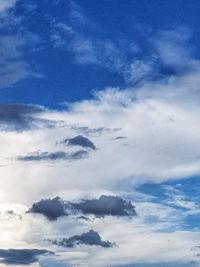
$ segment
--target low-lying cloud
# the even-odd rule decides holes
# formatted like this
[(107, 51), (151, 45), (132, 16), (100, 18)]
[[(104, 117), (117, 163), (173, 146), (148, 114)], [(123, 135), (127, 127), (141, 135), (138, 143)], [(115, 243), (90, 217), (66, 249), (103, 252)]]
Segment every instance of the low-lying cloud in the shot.
[(17, 159), (19, 161), (29, 162), (46, 161), (51, 161), (64, 160), (68, 160), (70, 161), (83, 159), (87, 157), (88, 156), (88, 152), (84, 150), (79, 150), (75, 152), (65, 152), (61, 151), (51, 152), (37, 152), (29, 154), (25, 156), (18, 156)]
[(96, 147), (92, 141), (85, 137), (81, 135), (77, 135), (79, 136), (76, 136), (72, 138), (68, 138), (62, 141), (61, 143), (63, 143), (67, 145), (68, 146), (79, 146), (84, 148), (88, 148), (94, 150), (96, 149)]
[(30, 264), (38, 262), (38, 257), (44, 255), (53, 254), (50, 251), (41, 249), (0, 249), (0, 262), (7, 265), (30, 265)]
[(114, 196), (109, 196), (103, 195), (96, 199), (87, 200), (83, 200), (77, 203), (70, 203), (71, 207), (75, 210), (83, 213), (84, 214), (91, 214), (96, 216), (103, 217), (108, 215), (115, 216), (135, 216), (136, 214), (135, 208), (132, 204), (132, 203), (125, 200), (120, 197)]
[(38, 126), (43, 125), (46, 127), (53, 126), (54, 122), (50, 120), (46, 120), (41, 118), (40, 115), (42, 115), (46, 110), (45, 108), (37, 105), (31, 105), (19, 103), (13, 103), (11, 104), (0, 104), (0, 129), (8, 131), (21, 131), (40, 127)]
[(56, 198), (48, 199), (43, 199), (38, 202), (34, 203), (31, 208), (28, 212), (31, 213), (36, 213), (44, 215), (46, 218), (52, 221), (58, 219), (58, 218), (63, 216), (67, 216), (64, 203), (62, 199), (58, 197), (54, 197)]
[(31, 213), (38, 213), (44, 215), (47, 219), (51, 220), (55, 220), (60, 217), (65, 216), (70, 214), (79, 213), (86, 215), (93, 215), (97, 217), (112, 216), (136, 216), (136, 212), (134, 207), (131, 202), (129, 202), (118, 196), (103, 195), (98, 198), (87, 200), (89, 199), (82, 200), (78, 202), (73, 202), (65, 201), (59, 197), (51, 198), (47, 199), (43, 199), (38, 202), (34, 203), (28, 212)]
[(60, 240), (50, 240), (51, 243), (55, 245), (61, 246), (69, 248), (72, 248), (77, 245), (100, 246), (105, 248), (109, 248), (113, 246), (114, 244), (109, 241), (103, 241), (101, 237), (98, 232), (94, 231), (95, 230), (91, 230), (87, 232), (79, 235), (75, 235), (68, 238), (64, 238)]

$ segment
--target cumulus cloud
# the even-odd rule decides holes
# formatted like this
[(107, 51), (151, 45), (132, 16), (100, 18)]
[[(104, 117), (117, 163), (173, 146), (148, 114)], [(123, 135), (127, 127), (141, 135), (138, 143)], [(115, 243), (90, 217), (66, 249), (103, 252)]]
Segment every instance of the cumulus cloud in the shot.
[(64, 203), (62, 199), (58, 197), (56, 197), (52, 199), (43, 199), (38, 202), (33, 204), (31, 208), (28, 212), (32, 213), (36, 213), (44, 215), (47, 219), (51, 220), (55, 220), (63, 216), (67, 216), (67, 214), (65, 208)]
[(135, 216), (136, 214), (135, 207), (129, 202), (119, 197), (115, 196), (109, 196), (103, 195), (98, 198), (99, 199), (83, 200), (78, 203), (70, 203), (71, 207), (75, 210), (82, 212), (84, 214), (92, 214), (96, 216), (103, 217), (107, 215), (116, 216)]
[[(172, 55), (169, 63), (163, 56), (165, 41), (156, 48), (163, 65), (168, 67), (165, 79), (145, 79), (135, 87), (122, 90), (118, 88), (107, 88), (96, 93), (92, 99), (74, 103), (68, 106), (66, 110), (58, 111), (42, 111), (42, 115), (47, 119), (64, 122), (63, 126), (57, 125), (53, 128), (47, 127), (33, 132), (25, 131), (21, 133), (0, 131), (1, 156), (0, 160), (10, 164), (9, 168), (5, 167), (1, 168), (0, 192), (1, 200), (9, 203), (18, 201), (24, 203), (28, 206), (36, 199), (47, 198), (37, 203), (28, 216), (20, 223), (27, 223), (19, 234), (14, 232), (15, 236), (9, 232), (10, 225), (4, 225), (1, 232), (4, 242), (14, 242), (18, 244), (18, 240), (40, 243), (38, 236), (51, 236), (54, 232), (63, 238), (63, 230), (69, 236), (81, 229), (94, 229), (108, 240), (114, 240), (120, 247), (96, 252), (96, 246), (89, 247), (96, 253), (88, 253), (87, 248), (76, 250), (71, 254), (62, 255), (65, 262), (69, 261), (73, 263), (76, 257), (76, 264), (85, 264), (89, 266), (97, 262), (99, 266), (134, 263), (151, 262), (154, 266), (159, 262), (176, 262), (196, 260), (196, 255), (189, 249), (193, 246), (199, 245), (199, 231), (193, 232), (186, 231), (182, 214), (188, 212), (197, 212), (196, 202), (189, 202), (187, 198), (180, 196), (169, 196), (165, 204), (154, 203), (146, 196), (148, 200), (138, 203), (134, 201), (134, 187), (146, 183), (161, 183), (169, 179), (180, 179), (200, 174), (200, 131), (199, 116), (200, 112), (199, 69), (199, 61), (193, 59), (191, 52), (186, 54), (190, 68), (183, 71), (180, 63), (174, 64)], [(56, 161), (56, 165), (50, 163), (54, 159), (66, 157), (66, 152), (60, 149), (54, 153), (57, 140), (64, 140), (66, 136), (87, 135), (87, 131), (92, 137), (92, 141), (98, 149), (92, 156), (80, 161), (76, 160), (71, 164), (63, 160)], [(63, 216), (66, 211), (80, 215), (90, 214), (100, 218), (93, 220), (77, 220), (77, 216), (68, 216), (66, 220), (55, 220)], [(139, 216), (129, 221), (129, 215), (135, 215), (135, 207), (123, 198), (127, 195), (136, 205)], [(54, 222), (42, 228), (42, 218), (34, 213), (42, 214)], [(48, 199), (52, 195), (60, 195), (64, 199), (71, 199), (58, 207), (60, 200)], [(120, 137), (126, 137), (126, 141), (110, 141), (116, 138), (116, 132), (112, 129), (120, 129)], [(28, 221), (27, 217), (35, 221), (39, 230), (33, 233), (31, 231), (32, 224)], [(82, 242), (82, 234), (75, 238), (75, 243)], [(74, 153), (74, 146), (68, 146), (69, 154)], [(185, 42), (178, 42), (174, 45), (185, 47)], [(38, 151), (38, 148), (45, 152), (37, 152), (31, 155), (29, 151)], [(134, 67), (140, 75), (140, 65)], [(141, 72), (146, 70), (145, 66), (141, 65)], [(65, 240), (68, 245), (71, 241), (70, 237)], [(63, 144), (58, 144), (63, 150)], [(16, 223), (11, 230), (16, 229)], [(24, 164), (27, 160), (31, 164)], [(58, 203), (52, 205), (51, 201)], [(180, 49), (176, 48), (176, 54)], [(38, 114), (33, 112), (34, 117)], [(54, 239), (58, 242), (63, 240)]]
[[(43, 177), (43, 182), (40, 188), (52, 195), (57, 194), (55, 190), (66, 191), (75, 189), (85, 191), (103, 189), (113, 191), (126, 188), (128, 184), (136, 185), (147, 182), (162, 182), (170, 178), (179, 178), (199, 174), (200, 140), (199, 129), (199, 72), (195, 72), (163, 82), (158, 81), (148, 82), (134, 89), (130, 88), (122, 91), (117, 88), (110, 88), (96, 93), (93, 99), (77, 102), (71, 105), (67, 111), (44, 111), (42, 116), (53, 121), (63, 121), (64, 128), (57, 125), (53, 128), (38, 129), (33, 138), (30, 132), (26, 131), (20, 136), (13, 133), (9, 134), (1, 132), (1, 147), (2, 155), (8, 159), (18, 156), (15, 167), (1, 168), (3, 173), (1, 187), (6, 189), (7, 181), (11, 179), (14, 168), (18, 170), (15, 175), (18, 182), (23, 178), (23, 186), (27, 186), (25, 177), (29, 174), (29, 179), (34, 183), (41, 184), (39, 177)], [(71, 164), (66, 164), (66, 160), (58, 160), (56, 169), (46, 165), (40, 168), (38, 164), (23, 164), (26, 161), (33, 162), (52, 162), (52, 158), (74, 157), (73, 146), (66, 148), (70, 151), (64, 151), (61, 144), (55, 147), (56, 141), (63, 140), (68, 136), (76, 136), (77, 124), (82, 129), (96, 129), (109, 125), (110, 129), (120, 129), (120, 136), (125, 136), (127, 140), (115, 142), (110, 140), (116, 137), (116, 131), (104, 131), (100, 134), (92, 131), (92, 141), (98, 149), (91, 157), (87, 157), (83, 160), (76, 160)], [(16, 195), (23, 198), (26, 191), (19, 188), (20, 193)], [(1, 164), (7, 164), (11, 162), (2, 158)], [(32, 198), (44, 197), (39, 193)], [(13, 140), (18, 137), (18, 146)], [(39, 151), (30, 155), (30, 151)], [(53, 154), (56, 152), (63, 152), (60, 154)], [(59, 178), (59, 183), (54, 183)], [(20, 119), (25, 117), (20, 115)]]
[(80, 146), (84, 148), (89, 148), (93, 150), (97, 149), (96, 148), (92, 141), (85, 137), (81, 135), (76, 136), (71, 138), (68, 138), (60, 142), (66, 144), (68, 146)]
[(38, 202), (34, 203), (29, 211), (31, 213), (38, 213), (42, 214), (52, 221), (62, 216), (66, 216), (68, 212), (79, 212), (85, 214), (89, 214), (94, 215), (100, 217), (109, 216), (136, 216), (135, 207), (129, 202), (125, 200), (120, 197), (107, 195), (103, 195), (98, 198), (99, 199), (82, 200), (79, 202), (73, 202), (65, 201), (58, 197), (51, 199), (43, 199)]
[(60, 240), (50, 240), (52, 243), (53, 244), (60, 246), (71, 248), (75, 246), (75, 245), (79, 245), (100, 246), (106, 248), (112, 247), (114, 245), (109, 241), (103, 241), (98, 232), (94, 231), (95, 230), (91, 230), (87, 232), (80, 235), (75, 235), (68, 238), (64, 238)]
[(8, 265), (30, 265), (30, 264), (38, 262), (38, 257), (43, 255), (47, 255), (51, 253), (50, 252), (46, 250), (36, 249), (0, 249), (0, 262), (5, 264)]

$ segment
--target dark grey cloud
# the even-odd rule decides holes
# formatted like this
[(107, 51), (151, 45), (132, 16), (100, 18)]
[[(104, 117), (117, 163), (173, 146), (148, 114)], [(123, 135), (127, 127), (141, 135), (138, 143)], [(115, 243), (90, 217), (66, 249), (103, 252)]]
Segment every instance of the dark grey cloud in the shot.
[[(58, 219), (59, 217), (66, 216), (70, 214), (72, 215), (77, 213), (80, 215), (81, 212), (84, 215), (93, 215), (97, 217), (112, 216), (136, 216), (135, 208), (132, 203), (125, 200), (119, 197), (115, 196), (109, 196), (103, 195), (96, 199), (86, 200), (82, 200), (78, 203), (74, 202), (65, 201), (59, 197), (51, 198), (47, 199), (43, 199), (38, 202), (34, 203), (30, 209), (29, 209), (28, 213), (36, 213), (44, 215), (48, 219), (52, 221)], [(78, 219), (91, 220), (84, 216), (79, 216)]]
[(72, 209), (76, 211), (82, 212), (84, 214), (92, 214), (96, 216), (102, 217), (107, 215), (118, 216), (135, 216), (136, 214), (135, 207), (129, 202), (119, 197), (115, 196), (110, 196), (102, 195), (98, 199), (84, 200), (80, 201), (82, 202), (75, 203), (71, 202), (70, 204)]
[(85, 245), (94, 246), (92, 245), (100, 246), (106, 248), (112, 247), (114, 244), (109, 241), (103, 241), (98, 232), (94, 231), (95, 230), (91, 230), (87, 232), (80, 235), (75, 235), (71, 237), (67, 238), (64, 238), (60, 240), (48, 240), (51, 242), (56, 245), (70, 248), (74, 247), (76, 245)]
[(72, 160), (72, 161), (86, 158), (88, 156), (88, 152), (84, 150), (79, 150), (79, 151), (67, 153), (67, 152), (60, 151), (52, 152), (37, 152), (31, 153), (25, 156), (19, 156), (18, 155), (17, 160), (27, 162), (47, 161), (66, 160)]
[(68, 138), (60, 142), (66, 144), (68, 146), (79, 146), (84, 148), (88, 148), (93, 150), (97, 149), (96, 148), (92, 141), (85, 137), (81, 135), (77, 135), (79, 136), (76, 136), (72, 138)]
[(118, 136), (112, 139), (113, 140), (119, 140), (126, 139), (126, 137), (124, 136)]
[(33, 204), (31, 208), (28, 212), (29, 213), (36, 213), (44, 215), (47, 219), (52, 220), (52, 221), (58, 219), (58, 218), (63, 216), (67, 216), (67, 213), (66, 213), (64, 201), (60, 198), (58, 197), (56, 197), (52, 199), (43, 199), (38, 202)]
[(38, 257), (44, 255), (52, 254), (52, 252), (46, 250), (34, 249), (0, 249), (0, 262), (7, 265), (28, 265), (34, 263), (38, 261)]
[(52, 121), (39, 118), (39, 114), (40, 116), (44, 111), (45, 113), (45, 108), (37, 105), (29, 105), (18, 103), (13, 103), (11, 104), (0, 104), (0, 129), (10, 131), (21, 131), (29, 129), (36, 128), (41, 124), (50, 127), (54, 125), (54, 122)]

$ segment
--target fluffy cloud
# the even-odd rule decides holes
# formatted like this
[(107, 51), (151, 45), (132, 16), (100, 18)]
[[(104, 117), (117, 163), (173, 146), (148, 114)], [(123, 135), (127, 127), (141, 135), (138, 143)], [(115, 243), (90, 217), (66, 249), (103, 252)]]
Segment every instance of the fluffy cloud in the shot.
[[(128, 89), (123, 91), (113, 88), (98, 92), (92, 100), (87, 100), (69, 105), (70, 112), (64, 111), (45, 110), (40, 118), (56, 121), (62, 121), (62, 125), (57, 124), (54, 128), (36, 129), (33, 138), (32, 133), (25, 131), (20, 135), (14, 132), (8, 133), (1, 132), (2, 164), (9, 164), (9, 168), (0, 168), (7, 183), (2, 177), (2, 191), (7, 192), (6, 185), (11, 178), (14, 171), (17, 184), (23, 179), (23, 187), (29, 186), (26, 182), (25, 173), (29, 173), (29, 180), (33, 183), (40, 185), (40, 190), (46, 192), (52, 196), (57, 190), (64, 192), (75, 188), (87, 191), (89, 189), (116, 190), (126, 188), (127, 184), (131, 183), (135, 185), (149, 181), (156, 182), (161, 182), (171, 178), (179, 178), (199, 174), (200, 129), (199, 124), (199, 95), (198, 91), (199, 73), (196, 71), (184, 76), (178, 76), (164, 83), (159, 81), (149, 82), (135, 89)], [(93, 135), (92, 140), (98, 149), (87, 158), (81, 161), (74, 161), (67, 164), (63, 161), (56, 161), (54, 167), (47, 164), (48, 160), (32, 160), (32, 165), (24, 164), (26, 157), (31, 157), (40, 159), (45, 157), (48, 159), (58, 151), (66, 153), (75, 153), (74, 146), (65, 147), (58, 141), (66, 139), (66, 136), (76, 136), (77, 124), (81, 136), (81, 130), (86, 134), (86, 129), (106, 129), (107, 124), (112, 129), (118, 129), (118, 131), (112, 130), (104, 130), (99, 133), (87, 133)], [(24, 128), (24, 121), (32, 124), (33, 120), (26, 120), (31, 112), (26, 110), (16, 115), (8, 112), (11, 121), (22, 122)], [(16, 195), (22, 197), (27, 190), (18, 187), (20, 193)], [(116, 143), (111, 139), (124, 135), (127, 139), (119, 139)], [(45, 195), (33, 195), (31, 200), (45, 197)], [(25, 160), (15, 161), (12, 167), (13, 159), (18, 156)], [(48, 151), (45, 155), (40, 151)], [(39, 177), (43, 177), (42, 185)], [(36, 154), (30, 155), (35, 150)], [(59, 178), (59, 183), (55, 183)]]
[[(198, 60), (194, 60), (191, 53), (185, 53), (185, 42), (175, 41), (176, 37), (162, 36), (156, 47), (159, 58), (168, 69), (165, 79), (148, 79), (146, 74), (150, 71), (149, 62), (140, 62), (133, 66), (133, 70), (138, 72), (138, 77), (146, 77), (133, 88), (107, 88), (94, 94), (93, 98), (68, 105), (66, 110), (49, 110), (45, 108), (24, 105), (2, 106), (0, 123), (5, 127), (0, 133), (1, 163), (0, 197), (3, 203), (20, 203), (27, 207), (34, 203), (30, 211), (21, 213), (7, 205), (7, 209), (21, 215), (20, 220), (13, 215), (9, 222), (5, 220), (4, 213), (1, 213), (1, 244), (5, 244), (9, 247), (32, 244), (39, 246), (44, 245), (51, 251), (52, 245), (44, 242), (45, 237), (62, 243), (63, 233), (71, 238), (64, 239), (65, 244), (85, 243), (85, 237), (94, 236), (98, 243), (105, 242), (96, 233), (100, 233), (105, 240), (114, 240), (119, 247), (114, 246), (105, 250), (98, 246), (91, 246), (91, 254), (86, 246), (76, 246), (70, 252), (59, 246), (55, 248), (61, 267), (65, 261), (75, 267), (79, 264), (90, 266), (94, 265), (99, 266), (123, 264), (160, 264), (176, 263), (183, 266), (192, 261), (199, 263), (198, 253), (191, 250), (193, 246), (199, 247), (199, 233), (186, 230), (183, 224), (183, 211), (177, 208), (183, 208), (190, 212), (199, 212), (196, 202), (189, 201), (181, 196), (170, 195), (165, 203), (157, 203), (151, 197), (142, 195), (139, 201), (134, 202), (136, 186), (146, 183), (161, 183), (170, 179), (180, 179), (200, 174), (200, 132), (199, 113), (200, 93), (199, 89), (200, 77)], [(77, 148), (74, 144), (87, 148), (90, 138), (97, 149), (83, 160), (55, 160), (66, 159), (67, 155), (74, 155)], [(181, 54), (187, 58), (188, 66), (183, 72), (181, 65), (186, 62), (176, 63), (182, 58), (177, 56), (177, 60), (173, 63), (173, 55), (178, 53), (180, 45)], [(48, 121), (62, 122), (62, 124), (56, 123), (53, 128), (45, 124), (43, 128), (35, 126), (32, 132), (33, 122), (36, 126), (44, 119)], [(77, 213), (96, 215), (95, 219), (77, 220)], [(65, 140), (67, 136), (72, 136), (72, 145), (65, 146), (60, 140)], [(136, 204), (138, 216), (124, 216), (130, 214), (135, 215), (135, 210), (131, 202)], [(70, 201), (64, 203), (54, 195), (58, 195)], [(164, 51), (171, 50), (171, 56), (164, 58)], [(165, 47), (169, 39), (174, 45)], [(72, 216), (63, 216), (70, 210)], [(88, 229), (94, 229), (92, 236)], [(37, 203), (35, 199), (43, 199)], [(36, 213), (44, 215), (36, 217)], [(80, 136), (86, 139), (80, 141)], [(45, 220), (45, 216), (52, 222)], [(57, 261), (53, 257), (52, 262)], [(77, 132), (79, 137), (77, 142)]]
[(84, 214), (92, 214), (96, 216), (103, 217), (107, 215), (118, 216), (135, 216), (136, 214), (134, 206), (129, 202), (119, 197), (115, 196), (109, 196), (103, 195), (98, 198), (99, 199), (83, 200), (78, 203), (70, 203), (72, 209), (82, 212)]
[(67, 215), (63, 201), (58, 197), (56, 197), (52, 199), (44, 199), (36, 203), (34, 203), (32, 207), (29, 211), (31, 213), (37, 213), (42, 214), (48, 218), (50, 220), (55, 220), (60, 217), (62, 216), (66, 216)]
[(60, 217), (68, 215), (68, 212), (73, 212), (94, 215), (98, 217), (102, 217), (110, 215), (111, 216), (135, 216), (136, 214), (135, 207), (129, 202), (119, 197), (115, 196), (111, 196), (102, 195), (98, 199), (94, 199), (88, 200), (86, 199), (79, 202), (73, 202), (65, 201), (58, 197), (50, 199), (43, 199), (38, 202), (34, 203), (29, 211), (31, 213), (37, 213), (42, 214), (50, 220), (55, 220)]

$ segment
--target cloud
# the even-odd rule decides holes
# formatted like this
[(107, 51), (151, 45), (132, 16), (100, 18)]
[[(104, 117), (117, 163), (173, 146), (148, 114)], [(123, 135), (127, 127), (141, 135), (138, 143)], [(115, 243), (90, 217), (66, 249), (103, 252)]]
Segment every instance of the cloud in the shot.
[(194, 266), (198, 267), (199, 265), (198, 263), (194, 261), (191, 261), (186, 263), (184, 262), (165, 262), (155, 263), (157, 262), (151, 263), (137, 263), (127, 264), (123, 265), (123, 264), (111, 266), (112, 267), (134, 267), (132, 266), (137, 267), (193, 267), (191, 266), (196, 267)]
[(76, 245), (77, 245), (100, 246), (106, 248), (112, 247), (114, 245), (109, 241), (103, 241), (98, 232), (94, 231), (95, 230), (91, 230), (87, 232), (80, 235), (75, 235), (71, 237), (68, 238), (64, 238), (60, 240), (50, 240), (52, 243), (53, 244), (60, 246), (71, 248), (72, 248)]
[(96, 36), (96, 34), (91, 34), (91, 32), (96, 33), (98, 27), (95, 22), (91, 21), (84, 13), (81, 7), (74, 2), (71, 2), (71, 8), (68, 15), (69, 19), (69, 23), (64, 23), (60, 21), (52, 23), (52, 29), (51, 40), (54, 47), (64, 49), (68, 52), (72, 54), (75, 63), (81, 65), (95, 65), (101, 68), (107, 69), (110, 73), (111, 72), (117, 73), (125, 77), (124, 73), (127, 72), (127, 66), (130, 62), (130, 58), (132, 59), (135, 55), (134, 44), (130, 44), (127, 40), (121, 40), (118, 42), (114, 42), (109, 39), (102, 39)]
[(6, 87), (8, 87), (14, 84), (20, 80), (27, 78), (31, 73), (31, 69), (28, 63), (24, 60), (24, 56), (22, 51), (23, 47), (22, 37), (21, 37), (17, 35), (1, 35), (0, 40), (0, 52), (2, 56), (0, 60), (1, 65), (0, 66), (0, 86), (1, 88)]
[(24, 24), (25, 18), (29, 16), (28, 11), (30, 8), (31, 4), (24, 5), (25, 10), (21, 13), (18, 9), (19, 8), (17, 0), (0, 0), (0, 28), (1, 32), (0, 41), (0, 52), (1, 56), (0, 61), (0, 88), (5, 88), (10, 87), (22, 80), (32, 77), (38, 78), (41, 77), (33, 68), (33, 64), (30, 64), (28, 58), (34, 50), (36, 46), (39, 47), (40, 40), (39, 36), (28, 30), (25, 31)]
[(15, 6), (17, 2), (17, 0), (1, 0), (0, 5), (0, 15), (2, 15), (2, 13), (3, 13), (14, 7), (15, 7)]
[(46, 110), (44, 107), (36, 105), (30, 105), (19, 103), (12, 103), (10, 104), (0, 104), (0, 127), (2, 130), (9, 131), (21, 131), (39, 127), (41, 125), (45, 125), (46, 127), (51, 126), (53, 126), (54, 122), (50, 120), (45, 120), (40, 117)]
[[(185, 27), (176, 27), (163, 31), (151, 31), (151, 35), (146, 34), (140, 35), (140, 44), (137, 40), (123, 39), (117, 40), (101, 38), (96, 34), (99, 30), (95, 24), (96, 31), (93, 29), (94, 24), (84, 13), (80, 6), (73, 2), (72, 5), (72, 11), (68, 14), (70, 19), (68, 23), (59, 22), (55, 22), (52, 27), (52, 34), (51, 38), (55, 47), (64, 49), (73, 56), (75, 63), (83, 66), (94, 65), (107, 70), (112, 73), (116, 73), (121, 76), (126, 85), (135, 86), (149, 80), (164, 80), (168, 78), (185, 74), (192, 70), (199, 68), (199, 64), (193, 57), (193, 50), (190, 44), (191, 33), (189, 28)], [(141, 41), (146, 45), (141, 48)]]
[[(92, 266), (98, 262), (99, 266), (148, 262), (154, 264), (162, 262), (188, 262), (196, 257), (190, 249), (192, 246), (199, 245), (199, 226), (195, 225), (195, 233), (191, 227), (186, 229), (185, 216), (196, 212), (196, 201), (188, 201), (188, 197), (174, 192), (175, 197), (171, 195), (163, 202), (155, 196), (146, 196), (145, 201), (140, 195), (140, 200), (134, 201), (137, 197), (134, 188), (145, 183), (158, 184), (170, 179), (179, 179), (179, 183), (183, 183), (183, 177), (189, 177), (200, 174), (200, 129), (199, 118), (200, 110), (199, 106), (200, 98), (198, 61), (195, 61), (195, 67), (189, 70), (183, 75), (166, 75), (164, 80), (152, 79), (145, 79), (134, 87), (127, 88), (123, 90), (119, 88), (107, 88), (96, 93), (92, 99), (80, 101), (67, 106), (66, 110), (45, 110), (40, 117), (47, 119), (64, 122), (62, 126), (56, 124), (54, 128), (45, 127), (36, 131), (12, 132), (0, 131), (1, 164), (10, 163), (9, 167), (1, 168), (0, 193), (1, 201), (23, 203), (28, 206), (37, 199), (46, 198), (57, 195), (70, 200), (64, 203), (63, 212), (70, 214), (63, 220), (54, 219), (54, 223), (47, 223), (43, 228), (44, 222), (42, 216), (36, 216), (34, 212), (28, 215), (24, 215), (19, 223), (25, 227), (16, 227), (16, 223), (1, 217), (1, 243), (11, 247), (10, 243), (19, 245), (19, 241), (41, 245), (41, 237), (63, 237), (63, 233), (68, 237), (78, 233), (84, 233), (86, 229), (94, 229), (107, 240), (113, 240), (121, 247), (102, 250), (95, 246), (75, 249), (69, 253), (62, 252), (60, 247), (56, 248), (63, 262), (69, 262), (78, 265)], [(77, 131), (89, 132), (95, 145), (98, 149), (93, 155), (85, 160), (75, 161), (71, 164), (63, 160), (58, 161), (54, 164), (49, 164), (51, 158), (63, 157), (63, 154), (54, 154), (56, 141), (63, 140), (68, 136), (76, 136)], [(94, 220), (76, 220), (79, 215), (91, 214), (99, 218)], [(28, 159), (29, 164), (24, 164), (26, 159), (20, 161), (14, 155), (34, 156)], [(132, 204), (124, 199), (128, 199), (136, 205), (139, 216), (129, 219), (129, 214), (135, 215), (135, 210)], [(126, 142), (110, 141), (117, 136), (126, 136)], [(74, 147), (65, 147), (72, 155)], [(64, 152), (61, 143), (57, 152)], [(188, 60), (189, 64), (193, 62), (192, 54)], [(113, 129), (120, 129), (120, 135), (116, 133)], [(174, 69), (174, 63), (170, 63), (170, 68)], [(38, 151), (32, 155), (28, 151)], [(42, 161), (42, 166), (34, 163)], [(43, 164), (43, 160), (47, 160), (47, 164)], [(110, 130), (105, 130), (108, 125)], [(77, 134), (87, 135), (81, 132)], [(58, 242), (63, 240), (54, 239)]]
[(75, 202), (65, 201), (59, 197), (57, 197), (50, 199), (43, 199), (33, 204), (31, 209), (27, 212), (32, 213), (39, 213), (44, 215), (50, 220), (55, 220), (59, 217), (69, 215), (70, 212), (80, 212), (84, 214), (91, 214), (100, 217), (109, 216), (136, 216), (135, 207), (129, 202), (119, 197), (115, 196), (110, 196), (102, 195), (98, 199), (84, 200), (77, 203)]
[[(119, 190), (123, 190), (131, 185), (135, 186), (147, 182), (160, 183), (170, 178), (175, 179), (196, 175), (200, 173), (199, 162), (200, 153), (199, 116), (200, 111), (199, 106), (200, 97), (199, 86), (199, 71), (182, 76), (178, 76), (165, 81), (149, 81), (135, 88), (128, 88), (124, 91), (117, 88), (108, 88), (94, 94), (93, 99), (80, 101), (72, 104), (64, 110), (60, 111), (54, 110), (46, 110), (42, 113), (42, 117), (48, 120), (63, 121), (63, 126), (57, 125), (53, 128), (38, 128), (33, 139), (32, 132), (26, 131), (20, 136), (15, 133), (8, 134), (2, 132), (0, 141), (2, 154), (1, 163), (6, 165), (14, 162), (15, 166), (7, 168), (1, 168), (3, 178), (0, 186), (5, 189), (4, 192), (8, 192), (7, 181), (11, 182), (12, 172), (14, 172), (17, 183), (22, 183), (25, 188), (29, 186), (26, 178), (28, 173), (30, 181), (37, 184), (42, 191), (49, 192), (50, 197), (58, 193), (54, 190), (63, 191), (78, 190), (87, 192), (91, 190), (108, 190), (112, 194)], [(59, 144), (55, 147), (56, 141), (63, 140), (68, 136), (76, 136), (78, 124), (78, 131), (90, 129), (92, 141), (99, 149), (85, 160), (76, 160), (71, 164), (66, 164), (66, 160), (72, 160), (81, 156), (87, 156), (86, 152), (75, 154), (74, 147), (66, 147), (67, 151), (63, 150), (63, 146)], [(126, 136), (126, 142), (114, 142), (110, 140), (116, 137), (116, 132), (111, 129), (120, 129), (120, 136)], [(59, 159), (54, 167), (43, 164), (42, 168), (33, 162), (53, 162), (53, 159)], [(26, 190), (18, 187), (19, 193), (8, 197), (24, 197)], [(44, 197), (41, 193), (35, 191), (31, 200)], [(99, 129), (108, 125), (111, 131), (97, 131), (92, 129)], [(39, 177), (44, 177), (42, 185)], [(31, 164), (20, 164), (26, 161)], [(55, 182), (59, 176), (59, 183)], [(13, 142), (17, 138), (17, 143)]]
[(77, 150), (79, 151), (69, 153), (61, 151), (51, 152), (37, 152), (31, 153), (25, 156), (18, 156), (17, 159), (18, 161), (31, 162), (44, 161), (48, 161), (67, 160), (78, 160), (86, 158), (88, 156), (88, 152), (84, 150)]
[(192, 59), (192, 52), (193, 52), (189, 44), (190, 39), (191, 35), (189, 28), (183, 27), (177, 27), (179, 28), (163, 31), (158, 32), (153, 39), (153, 42), (155, 50), (157, 50), (160, 59), (164, 65), (175, 69), (173, 70), (181, 73), (182, 71), (185, 75), (185, 73), (189, 71), (191, 67), (195, 65), (195, 60)]
[(63, 216), (67, 216), (67, 214), (65, 210), (65, 206), (63, 201), (61, 198), (57, 197), (56, 197), (52, 199), (43, 199), (38, 202), (33, 204), (31, 208), (28, 212), (31, 213), (36, 213), (44, 215), (47, 219), (52, 220), (52, 221), (58, 219), (58, 218)]
[(0, 249), (0, 262), (5, 264), (8, 265), (29, 265), (33, 263), (38, 262), (38, 257), (43, 255), (47, 255), (51, 253), (50, 252), (46, 250), (36, 249)]
[(60, 142), (66, 144), (68, 146), (80, 146), (84, 148), (89, 148), (93, 150), (96, 150), (96, 148), (92, 141), (85, 137), (81, 135), (77, 135), (79, 136), (76, 136), (72, 138), (68, 138)]
[(75, 210), (82, 212), (84, 214), (92, 214), (96, 216), (103, 217), (107, 215), (116, 216), (135, 216), (136, 214), (135, 207), (129, 202), (119, 197), (115, 196), (109, 196), (103, 195), (98, 198), (99, 199), (83, 200), (78, 203), (70, 203), (71, 207)]
[(75, 125), (77, 126), (71, 126), (71, 129), (77, 133), (91, 136), (97, 136), (102, 135), (106, 133), (113, 132), (118, 132), (122, 129), (118, 128), (113, 128), (113, 129), (106, 127), (91, 128), (86, 126), (79, 126)]
[(70, 19), (72, 22), (73, 23), (78, 23), (82, 25), (89, 24), (90, 24), (90, 20), (89, 19), (84, 13), (80, 5), (79, 5), (75, 2), (74, 1), (70, 1), (70, 11), (69, 15)]
[(127, 138), (124, 136), (118, 136), (112, 139), (113, 140), (123, 140)]

